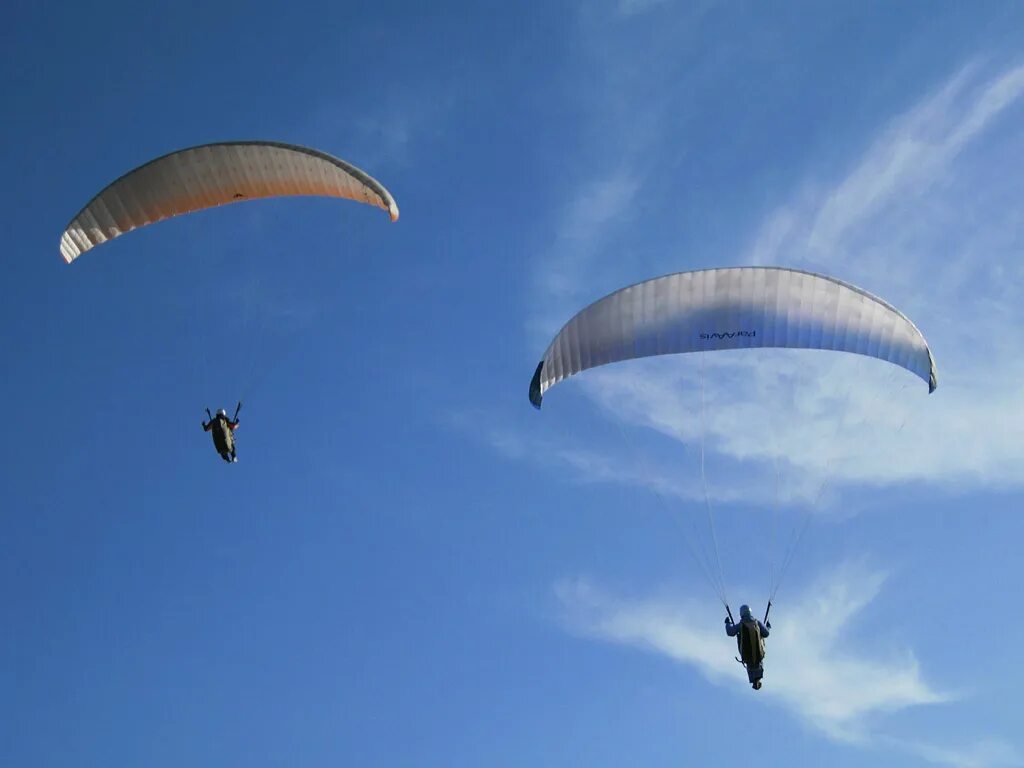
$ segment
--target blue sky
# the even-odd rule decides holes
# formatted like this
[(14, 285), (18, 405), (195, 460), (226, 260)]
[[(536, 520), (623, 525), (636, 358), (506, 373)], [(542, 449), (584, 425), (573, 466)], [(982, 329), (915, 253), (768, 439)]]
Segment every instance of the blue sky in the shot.
[[(1024, 764), (1016, 698), (1024, 679), (1017, 655), (1024, 416), (1020, 326), (1024, 10), (1011, 3), (677, 3), (670, 0), (518, 4), (51, 4), (14, 1), (0, 36), (5, 116), (0, 154), (7, 255), (0, 314), (4, 416), (0, 479), (0, 764), (19, 766), (427, 766), (704, 765), (752, 748), (770, 764), (1007, 766)], [(527, 404), (527, 382), (550, 337), (575, 310), (622, 285), (673, 271), (747, 263), (827, 271), (901, 306), (928, 337), (940, 368), (938, 392), (883, 364), (826, 354), (708, 355), (704, 428), (699, 420), (699, 370), (691, 359), (645, 361), (590, 372), (551, 391), (539, 415)], [(371, 207), (318, 199), (255, 202), (177, 219), (123, 237), (65, 266), (57, 250), (62, 227), (105, 183), (158, 154), (207, 141), (262, 138), (315, 146), (360, 166), (385, 183), (402, 208), (398, 224)], [(776, 601), (763, 691), (750, 691), (721, 628), (721, 608), (686, 547), (710, 545), (696, 456), (702, 431), (728, 598), (764, 604), (774, 519), (782, 539), (809, 514), (811, 522)], [(244, 396), (238, 466), (224, 466), (199, 428), (204, 407), (229, 406)]]

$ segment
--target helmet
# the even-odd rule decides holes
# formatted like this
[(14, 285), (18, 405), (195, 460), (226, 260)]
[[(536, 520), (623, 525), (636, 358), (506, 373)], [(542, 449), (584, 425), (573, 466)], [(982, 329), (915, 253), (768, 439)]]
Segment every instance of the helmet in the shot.
[(751, 619), (751, 613), (750, 608), (746, 605), (740, 605), (740, 612), (741, 620), (747, 619)]
[(217, 413), (218, 416), (222, 416), (226, 417), (227, 416), (226, 411), (225, 409), (219, 409)]

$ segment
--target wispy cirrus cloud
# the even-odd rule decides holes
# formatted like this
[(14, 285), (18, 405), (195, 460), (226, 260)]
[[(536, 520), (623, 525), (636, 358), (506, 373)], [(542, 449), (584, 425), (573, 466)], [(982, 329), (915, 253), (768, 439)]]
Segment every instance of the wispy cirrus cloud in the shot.
[[(765, 684), (759, 694), (830, 739), (867, 748), (897, 748), (933, 762), (962, 768), (1019, 764), (1019, 755), (1005, 742), (987, 739), (965, 746), (950, 746), (903, 739), (885, 731), (885, 715), (912, 708), (953, 703), (956, 698), (927, 682), (916, 657), (909, 648), (896, 646), (873, 654), (856, 648), (850, 641), (850, 631), (868, 605), (880, 597), (887, 575), (860, 562), (850, 561), (825, 574), (792, 603), (792, 614), (802, 616), (801, 622), (774, 626), (767, 643)], [(731, 642), (720, 629), (721, 618), (706, 605), (669, 597), (635, 599), (614, 597), (585, 579), (558, 582), (555, 591), (568, 629), (588, 637), (642, 649), (694, 668), (713, 684), (747, 692), (746, 672), (732, 659)]]
[[(890, 272), (878, 267), (893, 267), (892, 259), (879, 262), (879, 251), (895, 244), (903, 256), (934, 257), (933, 247), (944, 242), (943, 232), (963, 226), (959, 218), (946, 219), (946, 204), (968, 201), (982, 190), (972, 187), (980, 182), (978, 170), (985, 170), (988, 190), (1005, 170), (1005, 162), (1013, 156), (1008, 145), (981, 161), (990, 163), (966, 174), (954, 166), (959, 156), (982, 138), (1024, 96), (1024, 66), (1016, 66), (983, 78), (978, 64), (969, 64), (951, 76), (945, 84), (884, 126), (844, 177), (831, 183), (811, 178), (795, 197), (771, 213), (758, 231), (748, 255), (750, 263), (838, 264), (855, 257), (854, 270), (868, 276), (888, 276)], [(869, 272), (862, 267), (865, 250), (875, 268)], [(918, 240), (928, 231), (934, 233), (915, 246), (908, 237)], [(935, 260), (928, 260), (934, 273)]]
[(549, 255), (536, 277), (536, 288), (543, 298), (540, 312), (531, 319), (532, 328), (542, 335), (546, 335), (562, 321), (567, 307), (578, 301), (581, 286), (586, 284), (589, 270), (593, 269), (593, 258), (611, 233), (629, 223), (640, 181), (625, 169), (613, 169), (581, 183), (576, 195), (566, 203), (560, 216), (561, 222)]
[[(763, 469), (783, 456), (791, 477), (827, 476), (830, 485), (923, 482), (952, 486), (1015, 487), (1024, 481), (1018, 468), (1024, 460), (1024, 397), (1018, 383), (1024, 376), (1024, 342), (1002, 330), (1024, 321), (1018, 297), (1024, 288), (1019, 200), (1021, 174), (1007, 171), (1024, 155), (1024, 143), (1011, 128), (1024, 100), (1024, 65), (995, 70), (971, 63), (881, 128), (839, 179), (823, 180), (808, 174), (798, 190), (754, 227), (749, 248), (732, 262), (803, 267), (835, 275), (878, 293), (905, 311), (927, 336), (939, 363), (940, 389), (930, 397), (880, 364), (840, 355), (778, 353), (709, 355), (702, 373), (691, 359), (678, 359), (589, 372), (574, 386), (597, 404), (608, 418), (653, 429), (692, 445), (703, 430), (708, 451), (727, 460), (762, 462)], [(609, 228), (631, 221), (638, 179), (619, 170), (619, 178), (630, 178), (629, 193), (608, 197), (608, 208), (596, 207), (601, 223), (565, 252), (562, 290), (571, 282), (577, 294), (594, 295), (594, 268), (602, 262)], [(567, 311), (551, 285), (541, 286), (542, 306), (563, 311), (562, 323), (580, 304)], [(706, 374), (706, 417), (696, 419), (695, 394)], [(568, 204), (586, 212), (591, 195), (584, 193)], [(810, 485), (786, 491), (794, 498), (808, 498)], [(647, 151), (656, 152), (663, 142), (653, 136)], [(764, 440), (764, 426), (773, 423), (772, 441)], [(747, 487), (753, 497), (764, 492), (761, 484)], [(666, 272), (676, 268), (666, 257)]]
[[(702, 486), (679, 473), (678, 463), (656, 461), (641, 451), (628, 448), (620, 454), (600, 451), (587, 446), (584, 441), (564, 438), (555, 441), (542, 436), (525, 437), (512, 429), (491, 428), (483, 438), (493, 449), (510, 459), (535, 462), (539, 466), (555, 467), (559, 471), (568, 471), (567, 477), (571, 480), (583, 484), (607, 483), (648, 489), (663, 500), (704, 501)], [(747, 497), (744, 492), (732, 490), (728, 487), (708, 488), (712, 498), (720, 502), (739, 501)]]
[[(672, 4), (667, 0), (616, 0), (611, 3), (583, 3), (578, 6), (570, 45), (580, 52), (581, 69), (572, 75), (572, 99), (586, 116), (566, 151), (577, 159), (573, 171), (565, 175), (566, 185), (551, 210), (552, 235), (534, 264), (533, 311), (526, 321), (532, 344), (543, 345), (579, 305), (614, 287), (617, 276), (623, 274), (623, 265), (636, 258), (637, 232), (648, 229), (656, 208), (649, 176), (664, 163), (663, 150), (673, 141), (678, 125), (675, 101), (698, 77), (686, 71), (677, 78), (671, 91), (659, 87), (648, 62), (621, 38), (621, 24), (673, 4), (673, 13), (664, 18), (665, 28), (651, 44), (671, 50), (674, 55), (687, 55), (701, 46), (700, 23), (714, 3)], [(663, 229), (673, 220), (671, 216), (658, 224)]]
[[(1021, 342), (1002, 332), (1008, 321), (1024, 319), (1015, 295), (1024, 285), (1018, 259), (1020, 215), (1013, 212), (1019, 182), (1006, 174), (1006, 166), (1020, 156), (1016, 131), (999, 133), (1000, 121), (1017, 114), (1024, 94), (1024, 65), (985, 75), (975, 63), (953, 75), (944, 85), (886, 125), (845, 177), (831, 185), (810, 182), (794, 199), (771, 214), (755, 235), (747, 262), (801, 266), (826, 271), (878, 291), (907, 312), (928, 336), (940, 365), (940, 389), (897, 434), (886, 427), (891, 415), (879, 409), (892, 402), (874, 386), (857, 387), (853, 396), (860, 404), (856, 430), (844, 426), (844, 439), (863, 446), (884, 441), (887, 451), (862, 451), (838, 470), (840, 481), (878, 483), (919, 480), (949, 484), (1018, 485), (1024, 450), (1012, 436), (1024, 428), (1024, 403), (1017, 383), (1024, 371)], [(807, 380), (800, 393), (804, 403), (824, 405), (834, 391), (835, 373), (851, 367), (849, 361), (822, 361), (824, 376)], [(817, 444), (805, 434), (790, 447)], [(799, 464), (809, 464), (813, 459), (795, 452)]]

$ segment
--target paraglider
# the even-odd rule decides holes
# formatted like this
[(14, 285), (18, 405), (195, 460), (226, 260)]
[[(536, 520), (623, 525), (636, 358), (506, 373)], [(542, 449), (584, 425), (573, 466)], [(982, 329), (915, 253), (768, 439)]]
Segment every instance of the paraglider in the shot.
[(392, 196), (380, 183), (360, 169), (338, 158), (311, 148), (275, 142), (240, 141), (203, 145), (170, 153), (138, 167), (113, 182), (101, 191), (71, 220), (61, 237), (60, 251), (67, 264), (92, 248), (130, 231), (174, 216), (232, 203), (281, 196), (324, 196), (348, 199), (372, 205), (387, 211), (392, 221), (398, 221), (399, 210)]
[[(908, 371), (926, 382), (930, 393), (937, 388), (937, 373), (933, 356), (923, 335), (903, 313), (877, 296), (835, 278), (796, 269), (769, 267), (738, 267), (683, 272), (655, 278), (616, 291), (584, 308), (568, 321), (549, 344), (530, 381), (529, 400), (539, 410), (546, 392), (558, 383), (591, 368), (645, 357), (710, 351), (773, 348), (828, 350), (851, 353), (886, 361)], [(701, 420), (700, 469), (716, 571), (689, 549), (727, 612), (726, 634), (737, 637), (741, 659), (753, 688), (759, 690), (763, 673), (764, 640), (768, 635), (767, 610), (763, 623), (752, 617), (747, 606), (742, 606), (740, 623), (733, 622), (727, 599), (704, 466), (704, 419), (703, 370), (701, 366)], [(773, 564), (768, 609), (780, 583)], [(783, 565), (783, 573), (800, 538), (799, 533)]]
[(741, 604), (740, 611), (740, 623), (735, 623), (731, 614), (728, 610), (725, 620), (725, 632), (730, 637), (736, 637), (738, 650), (740, 655), (737, 659), (747, 670), (749, 682), (754, 690), (758, 690), (762, 687), (763, 669), (763, 661), (765, 654), (764, 639), (769, 636), (771, 625), (768, 621), (762, 622), (752, 616), (749, 606)]
[[(392, 221), (399, 219), (398, 205), (385, 187), (366, 172), (338, 158), (312, 148), (278, 142), (256, 141), (234, 141), (197, 146), (172, 152), (144, 164), (113, 181), (92, 198), (71, 220), (61, 236), (60, 252), (68, 264), (95, 247), (131, 231), (179, 215), (243, 201), (284, 196), (323, 196), (362, 202), (387, 211)], [(230, 420), (222, 409), (213, 417), (207, 408), (208, 421), (203, 422), (203, 430), (211, 432), (219, 455), (230, 464), (237, 460), (233, 431), (238, 427), (237, 414)]]
[(202, 423), (203, 431), (211, 432), (215, 448), (223, 460), (228, 463), (237, 463), (236, 447), (234, 433), (239, 425), (238, 414), (241, 407), (241, 401), (237, 406), (233, 417), (229, 419), (225, 410), (220, 408), (215, 416), (211, 416), (208, 407), (206, 411), (209, 420)]

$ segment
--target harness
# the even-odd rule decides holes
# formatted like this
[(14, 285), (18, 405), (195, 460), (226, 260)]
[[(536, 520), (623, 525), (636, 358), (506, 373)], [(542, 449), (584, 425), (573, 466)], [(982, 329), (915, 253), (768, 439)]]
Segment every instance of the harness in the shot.
[(761, 635), (760, 628), (755, 618), (741, 620), (737, 641), (740, 657), (735, 660), (748, 668), (755, 668), (761, 666), (765, 653), (764, 639)]

